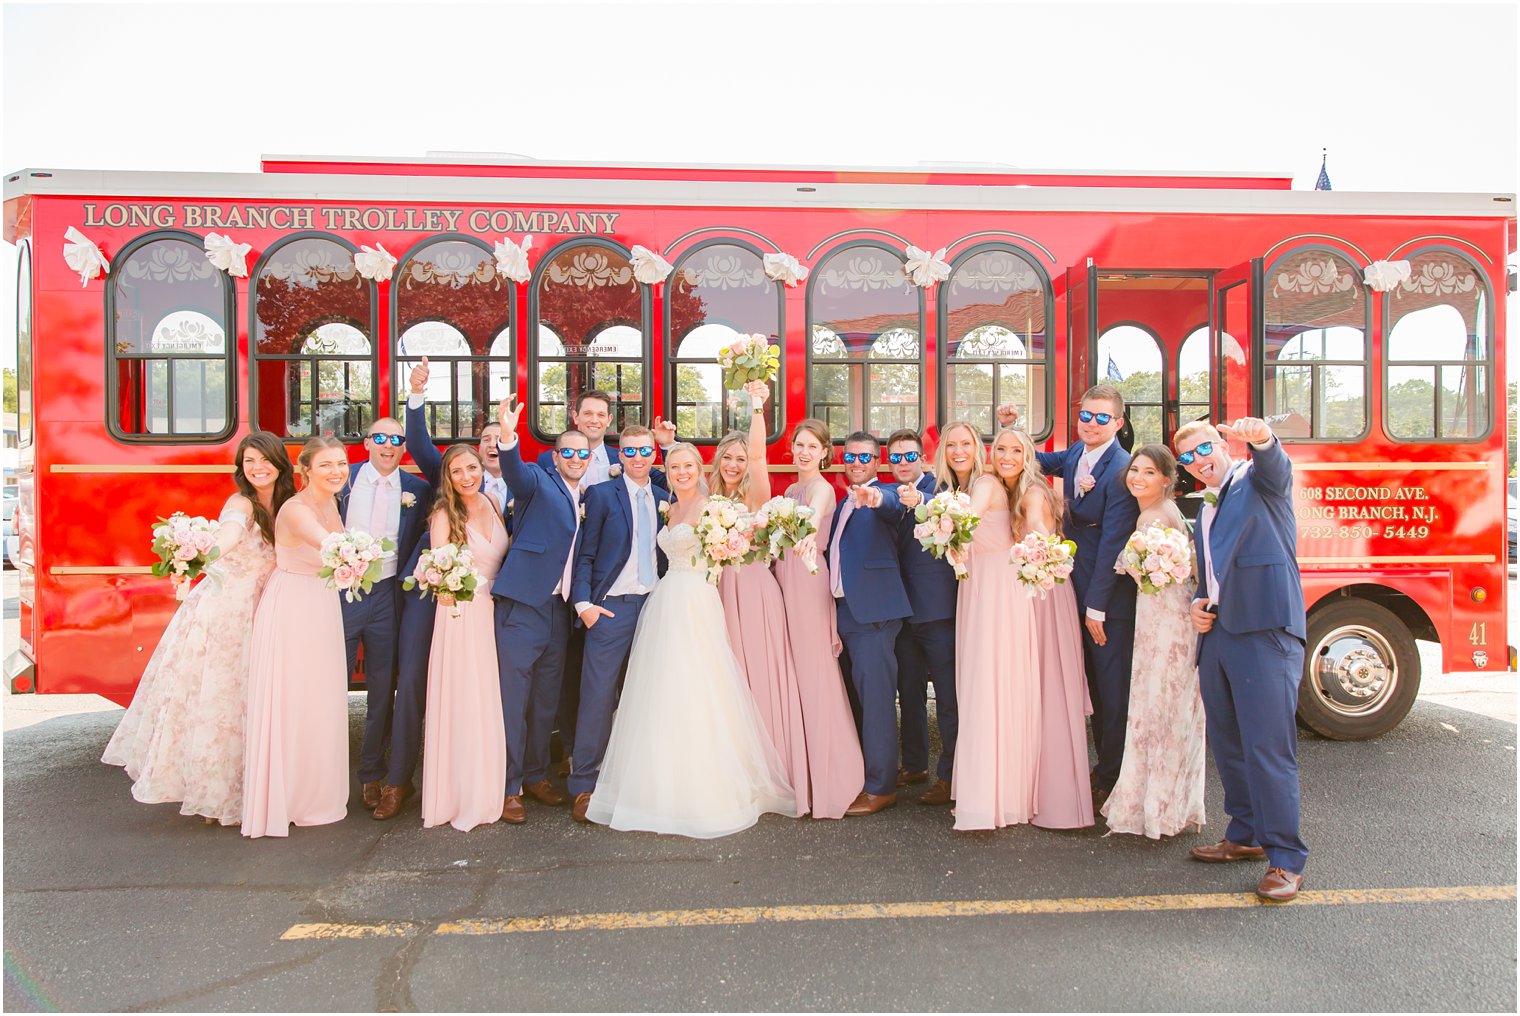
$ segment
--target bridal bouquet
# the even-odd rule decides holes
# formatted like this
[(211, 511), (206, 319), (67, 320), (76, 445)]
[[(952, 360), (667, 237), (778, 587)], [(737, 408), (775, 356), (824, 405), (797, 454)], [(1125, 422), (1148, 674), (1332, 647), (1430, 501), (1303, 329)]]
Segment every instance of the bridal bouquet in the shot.
[(700, 542), (698, 553), (701, 563), (705, 564), (707, 580), (715, 585), (719, 580), (723, 567), (743, 562), (752, 551), (754, 531), (754, 516), (746, 512), (742, 503), (728, 497), (710, 496), (694, 527)]
[(1037, 595), (1042, 599), (1058, 584), (1066, 582), (1073, 570), (1076, 544), (1069, 540), (1063, 540), (1052, 534), (1031, 533), (1010, 548), (1010, 561), (1014, 565), (1016, 575), (1030, 597)]
[(962, 492), (943, 491), (916, 508), (914, 534), (923, 549), (936, 558), (950, 560), (957, 579), (965, 579), (968, 573), (965, 561), (965, 549), (969, 546), (980, 518), (970, 510), (970, 496)]
[(320, 547), (321, 568), (317, 576), (328, 580), (328, 587), (342, 592), (349, 602), (355, 602), (370, 591), (373, 583), (379, 579), (382, 568), (381, 560), (385, 553), (394, 549), (394, 541), (388, 538), (378, 539), (367, 533), (353, 529), (327, 535)]
[(469, 549), (452, 543), (446, 543), (422, 553), (412, 575), (403, 580), (403, 588), (408, 591), (419, 587), (424, 596), (438, 598), (446, 596), (453, 599), (451, 617), (461, 617), (460, 603), (472, 601), (481, 582), (481, 575), (473, 568), (473, 556)]
[(175, 580), (176, 599), (184, 600), (188, 594), (190, 581), (199, 576), (220, 553), (215, 543), (219, 525), (201, 516), (191, 517), (182, 512), (176, 512), (167, 518), (161, 518), (152, 529), (152, 550), (160, 559), (152, 567), (152, 574), (158, 577), (171, 577)]
[(1155, 594), (1171, 586), (1190, 581), (1193, 575), (1191, 541), (1185, 534), (1176, 529), (1153, 522), (1147, 529), (1133, 533), (1127, 542), (1115, 566), (1115, 571), (1133, 576), (1142, 593)]
[(748, 382), (759, 381), (769, 382), (777, 376), (780, 360), (780, 346), (770, 344), (764, 335), (756, 334), (738, 335), (728, 346), (719, 349), (716, 362), (724, 369), (724, 386), (729, 389), (740, 389)]
[[(801, 541), (817, 532), (814, 509), (789, 497), (778, 496), (766, 501), (753, 516), (754, 528), (751, 538), (754, 548), (751, 560), (768, 562), (780, 560), (786, 550), (796, 547)], [(803, 553), (805, 562), (811, 574), (817, 574), (816, 545), (809, 543)]]

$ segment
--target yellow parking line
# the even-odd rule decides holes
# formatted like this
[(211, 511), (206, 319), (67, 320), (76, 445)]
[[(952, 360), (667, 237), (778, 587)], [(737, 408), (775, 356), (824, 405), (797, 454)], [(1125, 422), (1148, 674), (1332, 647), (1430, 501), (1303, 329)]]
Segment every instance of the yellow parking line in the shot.
[[(620, 930), (850, 920), (940, 918), (1025, 915), (1233, 909), (1267, 906), (1328, 906), (1454, 902), (1515, 901), (1516, 885), (1305, 890), (1290, 904), (1266, 904), (1252, 893), (1175, 894), (1121, 897), (1001, 900), (935, 901), (865, 904), (789, 905), (607, 913), (451, 921), (432, 928), (436, 935), (484, 936), (553, 931)], [(404, 921), (371, 923), (314, 923), (293, 925), (282, 936), (282, 941), (412, 936), (428, 928), (425, 923)]]

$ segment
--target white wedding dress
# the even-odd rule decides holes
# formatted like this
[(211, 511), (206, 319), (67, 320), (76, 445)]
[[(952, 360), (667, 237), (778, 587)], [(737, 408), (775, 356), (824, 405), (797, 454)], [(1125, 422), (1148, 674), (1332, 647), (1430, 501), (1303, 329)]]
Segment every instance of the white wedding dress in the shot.
[(731, 649), (719, 592), (693, 560), (699, 543), (692, 526), (684, 523), (661, 530), (657, 541), (669, 560), (669, 571), (656, 585), (639, 617), (621, 697), (597, 783), (587, 810), (587, 819), (620, 830), (640, 830), (702, 838), (722, 837), (753, 826), (763, 812), (795, 816), (795, 798), (780, 757), (767, 734)]

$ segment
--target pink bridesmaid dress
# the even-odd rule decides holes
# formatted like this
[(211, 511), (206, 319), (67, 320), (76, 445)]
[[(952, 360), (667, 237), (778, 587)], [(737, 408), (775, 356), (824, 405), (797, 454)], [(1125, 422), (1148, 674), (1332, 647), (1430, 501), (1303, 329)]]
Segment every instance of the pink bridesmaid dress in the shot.
[(781, 588), (769, 567), (757, 563), (723, 569), (719, 587), (729, 641), (767, 732), (784, 765), (789, 784), (795, 789), (798, 817), (809, 811), (808, 760), (801, 696), (789, 641), (786, 613)]
[(969, 575), (959, 586), (956, 622), (956, 694), (960, 720), (952, 780), (957, 830), (991, 829), (1029, 822), (1035, 810), (1035, 789), (1041, 730), (1039, 658), (1033, 604), (1019, 584), (1008, 556), (1012, 541), (1008, 510), (985, 512), (970, 546)]
[[(864, 787), (864, 760), (837, 657), (843, 648), (836, 629), (836, 610), (821, 552), (818, 556), (819, 572), (813, 575), (798, 555), (788, 551), (775, 566), (775, 578), (782, 594), (788, 636), (800, 695), (807, 760), (808, 781), (796, 780), (793, 785), (801, 799), (806, 789), (810, 790), (813, 818), (840, 818)], [(820, 545), (827, 540), (833, 510), (832, 506), (817, 521)], [(802, 484), (793, 484), (785, 495), (806, 504), (806, 491)]]
[(1040, 652), (1040, 742), (1033, 825), (1050, 829), (1072, 829), (1094, 825), (1085, 719), (1092, 711), (1085, 675), (1078, 609), (1071, 581), (1056, 586), (1044, 599), (1033, 599), (1036, 634)]
[[(249, 665), (242, 835), (287, 837), (290, 825), (315, 826), (344, 820), (349, 793), (347, 665), (339, 594), (317, 575), (321, 567), (318, 549), (307, 544), (291, 547), (275, 544), (276, 568), (268, 581), (254, 617)], [(307, 510), (287, 504), (281, 511)]]
[(425, 828), (447, 823), (462, 831), (497, 821), (502, 814), (507, 761), (491, 587), (508, 549), (508, 538), (500, 517), (493, 513), (492, 531), (489, 540), (467, 526), (467, 542), (482, 580), (473, 599), (459, 605), (461, 617), (452, 617), (453, 607), (438, 605), (428, 667), (421, 808)]

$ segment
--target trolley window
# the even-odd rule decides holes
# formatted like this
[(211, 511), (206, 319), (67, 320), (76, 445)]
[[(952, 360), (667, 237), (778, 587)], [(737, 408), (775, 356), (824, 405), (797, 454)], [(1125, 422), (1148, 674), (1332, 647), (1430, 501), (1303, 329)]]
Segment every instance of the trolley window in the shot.
[(1367, 386), (1368, 378), (1367, 336), (1370, 330), (1370, 305), (1359, 269), (1346, 257), (1331, 249), (1315, 247), (1291, 251), (1276, 261), (1266, 273), (1264, 308), (1264, 410), (1277, 434), (1286, 441), (1347, 442), (1362, 439), (1368, 432)]
[(1147, 327), (1130, 322), (1109, 327), (1098, 338), (1096, 363), (1100, 383), (1113, 384), (1124, 397), (1126, 417), (1133, 431), (1133, 447), (1154, 443), (1165, 443), (1163, 419), (1163, 399), (1165, 371), (1165, 356), (1160, 339)]
[(1385, 365), (1387, 392), (1384, 413), (1388, 436), (1398, 442), (1479, 440), (1489, 434), (1493, 416), (1492, 306), (1485, 275), (1468, 256), (1446, 247), (1419, 251), (1410, 257), (1411, 275), (1385, 296), (1385, 321), (1389, 322)]
[(16, 366), (18, 443), (20, 447), (28, 447), (33, 441), (33, 317), (31, 247), (29, 242), (23, 241), (18, 244), (16, 323)]

